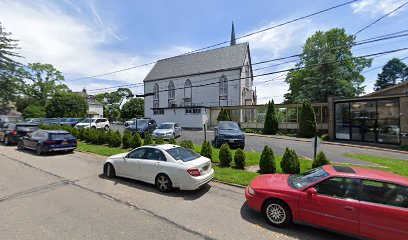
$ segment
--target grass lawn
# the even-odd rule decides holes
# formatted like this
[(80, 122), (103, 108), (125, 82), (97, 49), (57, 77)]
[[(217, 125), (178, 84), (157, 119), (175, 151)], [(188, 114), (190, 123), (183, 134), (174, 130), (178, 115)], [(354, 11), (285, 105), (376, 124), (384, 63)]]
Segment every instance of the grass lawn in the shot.
[(121, 148), (114, 148), (106, 146), (96, 145), (86, 143), (79, 141), (78, 140), (77, 147), (77, 151), (83, 152), (87, 152), (104, 156), (110, 156), (121, 153), (122, 153), (129, 151)]
[(379, 170), (392, 172), (404, 176), (408, 177), (408, 161), (406, 160), (397, 159), (391, 158), (387, 158), (375, 156), (360, 154), (356, 154), (346, 153), (342, 155), (344, 156), (356, 159), (373, 163), (381, 165), (386, 167), (388, 168), (383, 168), (379, 169)]

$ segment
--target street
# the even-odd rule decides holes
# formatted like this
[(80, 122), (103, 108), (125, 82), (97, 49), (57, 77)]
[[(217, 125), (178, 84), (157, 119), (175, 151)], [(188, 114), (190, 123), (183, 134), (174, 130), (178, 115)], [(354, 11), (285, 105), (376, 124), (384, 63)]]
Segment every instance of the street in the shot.
[[(284, 139), (267, 138), (260, 136), (249, 136), (247, 135), (245, 139), (246, 143), (245, 147), (245, 151), (261, 152), (266, 144), (271, 147), (276, 155), (283, 156), (285, 151), (286, 147), (293, 149), (302, 157), (313, 159), (313, 149), (311, 143)], [(375, 166), (375, 164), (343, 156), (344, 153), (365, 154), (375, 156), (408, 160), (408, 154), (391, 152), (384, 150), (378, 150), (352, 147), (326, 144), (321, 144), (317, 151), (323, 151), (330, 160), (337, 163), (346, 163), (370, 166)], [(204, 140), (204, 135), (203, 131), (193, 131), (183, 130), (183, 135), (176, 141), (187, 140), (191, 140), (196, 144), (201, 145)], [(123, 132), (125, 126), (121, 125), (112, 125), (111, 128), (116, 131), (117, 130)], [(207, 133), (207, 139), (211, 141), (215, 138), (212, 130)]]
[(141, 182), (120, 178), (108, 180), (102, 176), (102, 166), (104, 157), (76, 152), (71, 154), (36, 156), (34, 152), (17, 150), (15, 146), (8, 147), (0, 145), (0, 160), (2, 164), (0, 171), (0, 230), (2, 239), (196, 239), (200, 238), (205, 239), (350, 239), (344, 236), (298, 224), (286, 229), (278, 229), (265, 224), (259, 215), (248, 208), (246, 204), (243, 189), (212, 182), (203, 189), (195, 191), (177, 191), (166, 194), (158, 192), (155, 187)]

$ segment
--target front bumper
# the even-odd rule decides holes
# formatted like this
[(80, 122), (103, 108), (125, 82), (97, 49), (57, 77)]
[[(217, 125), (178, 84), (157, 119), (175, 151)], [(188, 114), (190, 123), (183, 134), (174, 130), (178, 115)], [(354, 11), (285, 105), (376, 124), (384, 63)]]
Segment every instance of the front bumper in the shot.
[(158, 135), (152, 134), (152, 139), (156, 140), (158, 137), (161, 137), (165, 140), (170, 140), (172, 137), (172, 135)]
[(214, 178), (214, 169), (211, 169), (210, 172), (209, 172), (202, 176), (196, 177), (192, 177), (191, 176), (190, 181), (184, 183), (179, 186), (180, 190), (195, 190), (208, 183)]
[(226, 143), (231, 146), (241, 146), (245, 145), (245, 139), (228, 139), (220, 138), (219, 141), (221, 145), (225, 143)]
[[(249, 194), (248, 189), (248, 187), (246, 187), (245, 190), (245, 195), (247, 202), (248, 206), (252, 209), (258, 212), (260, 212), (262, 207), (263, 201), (264, 200), (253, 195)], [(256, 193), (254, 194), (256, 195)]]

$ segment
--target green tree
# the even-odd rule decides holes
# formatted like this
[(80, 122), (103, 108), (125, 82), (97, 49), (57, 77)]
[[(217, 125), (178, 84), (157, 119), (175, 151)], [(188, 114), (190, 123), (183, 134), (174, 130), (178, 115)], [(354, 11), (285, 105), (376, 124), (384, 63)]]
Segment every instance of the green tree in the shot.
[(314, 160), (312, 164), (312, 168), (315, 168), (326, 165), (330, 165), (330, 162), (322, 151), (320, 152), (319, 153)]
[(408, 66), (398, 58), (394, 58), (390, 60), (383, 66), (381, 74), (380, 72), (379, 74), (374, 87), (375, 92), (395, 85), (399, 83), (400, 82), (407, 81), (408, 79)]
[(316, 121), (314, 110), (312, 106), (311, 102), (307, 100), (303, 102), (302, 107), (300, 114), (299, 121), (299, 136), (302, 137), (307, 138), (311, 138), (315, 136), (317, 132)]
[(144, 145), (150, 145), (154, 143), (152, 138), (150, 134), (149, 133), (145, 133), (144, 140)]
[(142, 146), (142, 141), (141, 137), (139, 133), (135, 133), (134, 135), (133, 133), (131, 144), (131, 148), (137, 148), (141, 146)]
[(282, 169), (283, 173), (290, 174), (299, 174), (300, 172), (300, 162), (297, 155), (295, 151), (290, 149), (287, 147), (285, 151), (284, 155), (280, 164)]
[(130, 89), (126, 88), (118, 88), (117, 91), (111, 92), (100, 93), (95, 95), (95, 99), (104, 104), (104, 115), (106, 115), (111, 121), (116, 120), (120, 117), (120, 107), (125, 99), (128, 99), (133, 97), (134, 96)]
[(25, 108), (22, 114), (23, 118), (44, 118), (46, 116), (45, 109), (45, 108), (41, 106), (32, 105)]
[(266, 134), (273, 135), (277, 133), (278, 129), (278, 120), (275, 111), (274, 101), (272, 100), (268, 102), (268, 106), (264, 124), (264, 133)]
[(273, 151), (271, 148), (266, 145), (265, 145), (261, 155), (260, 161), (259, 162), (260, 172), (264, 174), (271, 174), (276, 172), (276, 163)]
[(222, 107), (217, 118), (217, 121), (231, 121), (231, 118), (228, 110), (223, 108)]
[(200, 154), (205, 157), (209, 158), (212, 162), (213, 158), (213, 150), (210, 142), (208, 141), (204, 141), (202, 145), (201, 152)]
[(234, 157), (234, 161), (235, 165), (238, 169), (245, 169), (245, 159), (246, 157), (244, 151), (240, 148), (238, 148), (235, 153)]
[(132, 98), (122, 106), (120, 113), (121, 118), (124, 119), (139, 118), (144, 116), (144, 99), (140, 98)]
[(169, 144), (177, 145), (177, 143), (176, 139), (172, 137), (171, 139), (170, 137)]
[(355, 41), (355, 36), (346, 34), (344, 29), (335, 28), (326, 32), (318, 31), (306, 40), (306, 42), (303, 46), (303, 51), (300, 56), (300, 60), (295, 69), (291, 70), (286, 77), (286, 81), (289, 85), (289, 93), (285, 94), (285, 103), (300, 103), (307, 99), (313, 102), (325, 102), (329, 96), (350, 97), (358, 96), (364, 92), (364, 87), (360, 86), (366, 78), (361, 73), (364, 68), (371, 66), (372, 59), (360, 58), (354, 58), (351, 48)]
[(133, 137), (131, 132), (127, 130), (126, 129), (122, 138), (122, 144), (123, 148), (127, 148), (126, 149), (131, 147), (131, 142)]
[(155, 144), (160, 145), (160, 144), (164, 144), (164, 140), (163, 137), (160, 136), (156, 138), (155, 143)]
[(69, 88), (65, 85), (61, 83), (65, 79), (61, 72), (56, 69), (50, 64), (33, 63), (29, 63), (27, 67), (20, 67), (19, 72), (23, 80), (23, 84), (21, 90), (24, 96), (25, 97), (40, 105), (45, 105), (48, 99), (53, 96), (57, 93), (62, 92), (68, 92)]
[(219, 153), (219, 159), (221, 166), (225, 167), (229, 167), (232, 161), (232, 155), (231, 150), (228, 144), (224, 143), (221, 147)]
[(183, 140), (180, 144), (180, 146), (184, 148), (193, 150), (194, 152), (194, 145), (192, 141), (190, 140)]
[(45, 109), (47, 117), (85, 117), (88, 109), (88, 104), (84, 98), (78, 94), (70, 93), (59, 92), (54, 95), (48, 102)]
[(10, 102), (14, 102), (18, 97), (21, 83), (21, 79), (18, 74), (17, 69), (20, 64), (13, 59), (21, 57), (16, 51), (18, 48), (17, 40), (10, 38), (11, 33), (4, 31), (0, 21), (0, 107), (6, 107)]

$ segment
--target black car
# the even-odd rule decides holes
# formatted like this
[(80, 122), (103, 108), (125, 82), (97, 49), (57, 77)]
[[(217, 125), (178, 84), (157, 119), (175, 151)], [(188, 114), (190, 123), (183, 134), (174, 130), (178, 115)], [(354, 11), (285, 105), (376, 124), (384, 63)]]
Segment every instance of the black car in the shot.
[(39, 129), (39, 127), (37, 124), (23, 123), (4, 123), (0, 128), (0, 141), (4, 142), (6, 146), (15, 143), (17, 143), (20, 139), (20, 138), (25, 136), (29, 133), (30, 133)]
[(223, 144), (226, 143), (232, 147), (238, 147), (243, 149), (245, 146), (245, 136), (243, 132), (241, 131), (240, 127), (236, 122), (230, 121), (220, 121), (215, 129), (214, 134), (214, 142), (213, 142), (215, 147), (219, 147)]
[(44, 130), (40, 129), (24, 137), (18, 142), (17, 148), (20, 150), (24, 149), (28, 149), (35, 150), (38, 155), (45, 153), (59, 151), (72, 152), (76, 149), (77, 145), (77, 139), (70, 134), (69, 132), (60, 130)]
[(155, 120), (153, 119), (145, 118), (141, 118), (143, 119), (138, 119), (133, 121), (129, 126), (124, 129), (127, 130), (133, 133), (137, 133), (136, 132), (140, 134), (143, 139), (146, 132), (147, 133), (151, 134), (157, 127), (157, 124)]
[(60, 120), (60, 125), (63, 126), (69, 126), (74, 127), (75, 125), (83, 120), (82, 118), (63, 118), (61, 119)]

